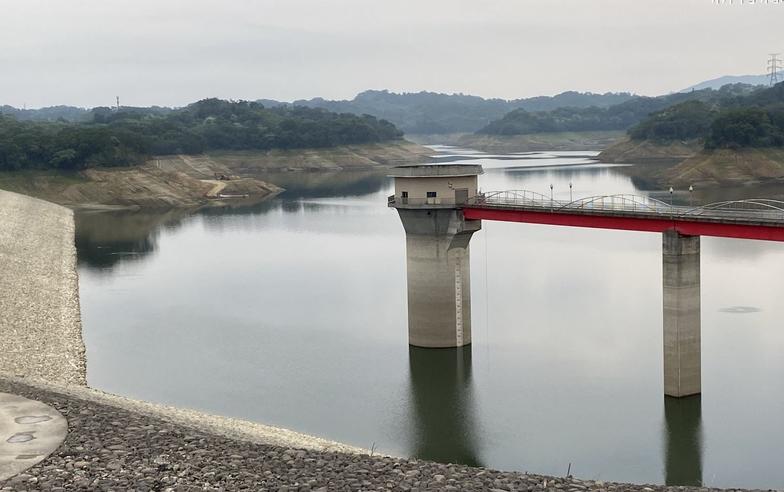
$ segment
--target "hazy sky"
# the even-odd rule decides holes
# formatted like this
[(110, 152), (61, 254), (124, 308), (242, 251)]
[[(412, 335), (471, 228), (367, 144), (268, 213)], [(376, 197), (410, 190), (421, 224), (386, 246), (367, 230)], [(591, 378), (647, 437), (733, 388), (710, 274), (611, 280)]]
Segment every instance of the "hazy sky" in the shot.
[(489, 97), (513, 98), (553, 94), (566, 90), (595, 91), (629, 91), (652, 95), (678, 90), (697, 82), (725, 74), (764, 74), (768, 52), (784, 52), (784, 0), (717, 5), (714, 0), (159, 0), (0, 0), (0, 104), (34, 107), (58, 104), (89, 106), (112, 104), (117, 94), (125, 105), (182, 105), (204, 97), (243, 99), (351, 98), (358, 92), (369, 88), (408, 91), (462, 92)]

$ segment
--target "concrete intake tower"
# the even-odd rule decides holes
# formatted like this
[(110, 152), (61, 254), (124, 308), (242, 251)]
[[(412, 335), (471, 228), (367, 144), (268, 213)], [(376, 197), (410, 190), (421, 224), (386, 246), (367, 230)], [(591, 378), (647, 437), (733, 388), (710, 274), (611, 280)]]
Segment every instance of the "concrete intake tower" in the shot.
[(460, 208), (477, 195), (477, 175), (484, 173), (481, 165), (417, 165), (396, 167), (390, 177), (395, 177), (395, 194), (389, 197), (388, 205), (397, 209), (406, 233), (409, 338), (409, 345), (434, 348), (460, 347), (471, 343), (471, 319), (469, 242), (473, 233), (481, 229), (481, 220), (465, 220)]

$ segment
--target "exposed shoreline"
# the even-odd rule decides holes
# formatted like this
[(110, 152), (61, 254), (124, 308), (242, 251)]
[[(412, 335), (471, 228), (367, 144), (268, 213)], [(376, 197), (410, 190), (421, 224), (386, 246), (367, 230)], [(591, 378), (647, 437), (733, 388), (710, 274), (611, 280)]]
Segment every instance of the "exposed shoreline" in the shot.
[(438, 135), (410, 135), (412, 141), (427, 144), (444, 144), (477, 150), (488, 153), (510, 153), (560, 151), (600, 151), (623, 139), (625, 132), (619, 131), (586, 131), (582, 132), (559, 132), (510, 135), (472, 134), (471, 133)]
[(157, 156), (139, 166), (106, 168), (96, 167), (73, 173), (53, 171), (36, 171), (0, 172), (0, 189), (31, 196), (79, 210), (154, 210), (230, 206), (238, 201), (257, 202), (271, 198), (283, 191), (282, 187), (267, 180), (270, 173), (288, 173), (358, 171), (385, 169), (394, 165), (421, 163), (427, 161), (433, 153), (431, 149), (402, 140), (375, 144), (341, 146), (332, 148), (260, 151), (215, 152), (198, 155)]

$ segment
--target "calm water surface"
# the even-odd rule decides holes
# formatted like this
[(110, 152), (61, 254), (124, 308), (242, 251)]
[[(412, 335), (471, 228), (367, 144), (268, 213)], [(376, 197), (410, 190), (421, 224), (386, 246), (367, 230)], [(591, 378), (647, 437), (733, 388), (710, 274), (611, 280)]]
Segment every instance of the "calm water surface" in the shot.
[[(90, 385), (109, 392), (282, 426), (393, 454), (564, 476), (570, 463), (574, 476), (607, 480), (727, 486), (784, 487), (784, 325), (784, 244), (708, 238), (702, 240), (703, 397), (675, 400), (663, 398), (661, 236), (656, 234), (489, 222), (471, 240), (473, 347), (459, 350), (414, 349), (407, 345), (405, 239), (397, 213), (385, 206), (392, 187), (382, 173), (313, 174), (267, 176), (290, 191), (266, 203), (193, 213), (83, 215), (77, 218), (81, 300)], [(552, 182), (556, 199), (568, 199), (570, 181), (575, 196), (612, 193), (657, 193), (637, 189), (626, 168), (595, 164), (582, 153), (490, 155), (440, 146), (437, 160), (484, 164), (482, 190), (528, 189), (547, 194)], [(741, 193), (762, 194), (771, 190), (745, 190)], [(716, 199), (699, 193), (692, 200)]]

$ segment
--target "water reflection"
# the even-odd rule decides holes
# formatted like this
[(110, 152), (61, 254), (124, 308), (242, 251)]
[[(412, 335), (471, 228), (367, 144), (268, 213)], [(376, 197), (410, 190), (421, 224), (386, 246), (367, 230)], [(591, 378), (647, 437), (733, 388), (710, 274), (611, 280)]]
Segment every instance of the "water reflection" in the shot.
[(471, 378), (472, 362), (471, 345), (457, 348), (431, 349), (409, 346), (410, 385), (414, 428), (411, 435), (415, 457), (442, 462), (467, 464), (473, 466), (483, 466), (478, 450), (477, 430)]
[(162, 228), (175, 229), (181, 226), (184, 219), (189, 216), (192, 210), (176, 209), (164, 212), (126, 212), (77, 213), (75, 218), (77, 258), (80, 266), (87, 266), (99, 271), (110, 269), (121, 262), (140, 260), (156, 250), (158, 237)]
[(700, 395), (681, 398), (665, 397), (664, 409), (666, 426), (665, 431), (665, 485), (702, 486), (703, 482), (702, 451), (702, 439), (701, 422), (702, 418), (701, 399)]
[(281, 172), (259, 174), (260, 178), (284, 188), (286, 197), (309, 198), (345, 196), (360, 196), (378, 192), (386, 186), (386, 171), (336, 171), (334, 172)]

